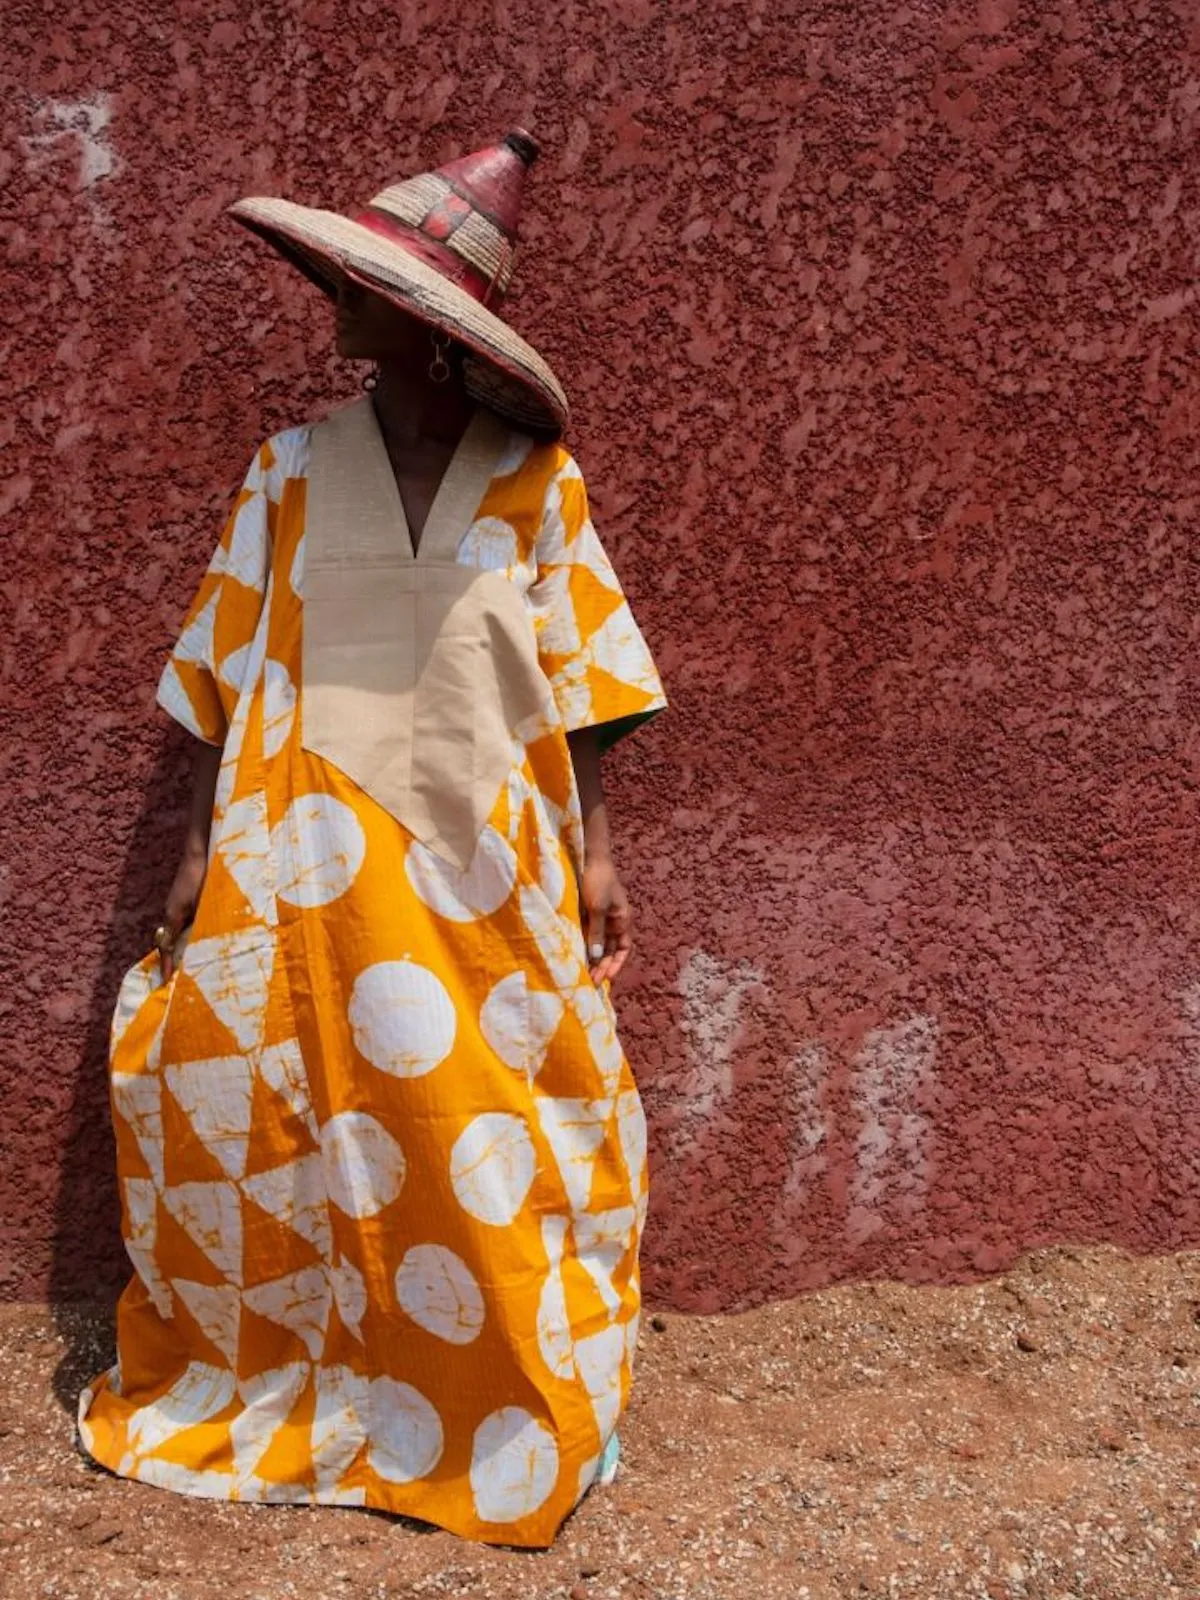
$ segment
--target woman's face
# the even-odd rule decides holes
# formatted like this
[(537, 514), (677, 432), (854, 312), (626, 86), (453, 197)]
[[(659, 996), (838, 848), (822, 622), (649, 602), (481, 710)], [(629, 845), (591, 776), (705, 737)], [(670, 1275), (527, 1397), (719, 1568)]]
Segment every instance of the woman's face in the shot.
[(400, 361), (428, 358), (430, 351), (429, 330), (415, 318), (397, 308), (384, 298), (349, 280), (342, 280), (336, 304), (336, 344), (338, 352), (343, 358), (382, 361)]

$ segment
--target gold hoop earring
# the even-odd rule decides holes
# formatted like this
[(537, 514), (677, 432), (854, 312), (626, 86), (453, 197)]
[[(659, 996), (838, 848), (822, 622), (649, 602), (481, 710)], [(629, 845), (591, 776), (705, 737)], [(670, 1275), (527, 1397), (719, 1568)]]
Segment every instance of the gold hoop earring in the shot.
[(436, 384), (443, 384), (451, 377), (451, 369), (446, 356), (451, 342), (448, 336), (438, 334), (437, 330), (431, 330), (430, 337), (434, 352), (434, 356), (428, 371), (429, 379)]
[(373, 365), (364, 375), (361, 380), (362, 388), (368, 393), (373, 393), (378, 386), (379, 378), (379, 369), (377, 365)]

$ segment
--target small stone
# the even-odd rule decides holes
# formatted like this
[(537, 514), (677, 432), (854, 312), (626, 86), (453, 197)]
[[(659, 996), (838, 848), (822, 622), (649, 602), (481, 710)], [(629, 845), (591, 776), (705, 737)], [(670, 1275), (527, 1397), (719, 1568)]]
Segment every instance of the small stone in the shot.
[(600, 1566), (593, 1564), (581, 1564), (580, 1569), (580, 1576), (584, 1579), (589, 1579), (600, 1575), (601, 1570)]
[(659, 1314), (654, 1314), (650, 1320), (650, 1325), (653, 1330), (658, 1333), (662, 1333), (666, 1331), (668, 1326), (666, 1318)]
[(569, 1591), (569, 1600), (590, 1600), (589, 1590), (584, 1582), (576, 1582)]
[(1019, 1350), (1025, 1353), (1037, 1353), (1040, 1348), (1040, 1343), (1036, 1340), (1025, 1330), (1019, 1330), (1016, 1335), (1016, 1345)]

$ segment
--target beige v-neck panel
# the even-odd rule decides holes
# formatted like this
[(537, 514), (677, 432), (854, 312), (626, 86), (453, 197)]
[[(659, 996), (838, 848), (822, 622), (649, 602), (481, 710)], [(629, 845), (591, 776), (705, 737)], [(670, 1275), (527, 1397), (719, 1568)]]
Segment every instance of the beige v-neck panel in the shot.
[(457, 564), (457, 550), (491, 481), (509, 435), (491, 413), (476, 411), (433, 499), (417, 553), (369, 397), (338, 411), (313, 429), (307, 486), (301, 711), (303, 747), (343, 771), (418, 839), (461, 869), (466, 869), (512, 764), (514, 732), (524, 719), (546, 711), (554, 696), (539, 663), (532, 620), (519, 591), (503, 574)]

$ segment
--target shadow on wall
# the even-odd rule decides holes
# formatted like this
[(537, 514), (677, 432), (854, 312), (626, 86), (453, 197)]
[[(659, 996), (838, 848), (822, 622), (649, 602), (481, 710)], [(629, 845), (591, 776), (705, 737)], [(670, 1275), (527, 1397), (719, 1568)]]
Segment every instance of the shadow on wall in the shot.
[(109, 1027), (123, 973), (147, 950), (181, 848), (186, 824), (189, 780), (188, 735), (172, 725), (165, 730), (145, 782), (140, 810), (130, 834), (90, 1003), (83, 1051), (74, 1075), (74, 1092), (65, 1130), (48, 1296), (65, 1352), (53, 1378), (55, 1395), (73, 1414), (81, 1387), (114, 1360), (111, 1333), (98, 1340), (94, 1319), (78, 1316), (80, 1285), (89, 1284), (93, 1301), (111, 1306), (132, 1272), (120, 1238), (120, 1208), (108, 1098), (107, 1069)]

